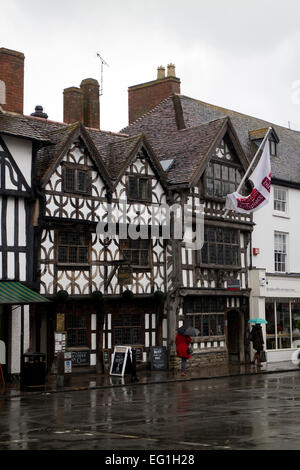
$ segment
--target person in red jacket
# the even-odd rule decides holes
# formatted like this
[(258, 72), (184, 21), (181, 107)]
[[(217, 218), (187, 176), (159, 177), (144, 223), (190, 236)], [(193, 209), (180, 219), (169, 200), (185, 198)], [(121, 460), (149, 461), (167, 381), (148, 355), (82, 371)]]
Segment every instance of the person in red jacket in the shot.
[(188, 352), (189, 347), (192, 341), (191, 337), (185, 335), (181, 333), (179, 329), (175, 339), (177, 357), (181, 357), (181, 375), (185, 376), (186, 374), (185, 369), (186, 371), (186, 361), (191, 358), (191, 356)]

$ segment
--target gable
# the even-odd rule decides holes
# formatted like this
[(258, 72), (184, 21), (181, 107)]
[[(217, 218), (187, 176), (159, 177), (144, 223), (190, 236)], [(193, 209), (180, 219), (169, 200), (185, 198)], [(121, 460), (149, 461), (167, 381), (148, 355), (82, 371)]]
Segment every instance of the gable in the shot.
[(78, 141), (73, 143), (63, 156), (60, 162), (56, 167), (45, 186), (45, 191), (49, 192), (53, 191), (67, 195), (89, 198), (90, 197), (105, 197), (106, 186), (97, 167), (96, 166), (83, 142)]
[[(114, 197), (120, 199), (133, 199), (133, 201), (143, 203), (161, 203), (163, 198), (165, 203), (165, 196), (167, 192), (166, 182), (162, 167), (156, 158), (148, 144), (143, 137), (140, 137), (137, 145), (132, 153), (128, 157), (116, 181), (115, 188)], [(141, 188), (141, 183), (143, 183), (143, 188)]]
[(13, 192), (22, 195), (30, 194), (31, 190), (31, 157), (32, 159), (31, 150), (31, 142), (26, 141), (24, 142), (17, 141), (17, 139), (6, 137), (0, 137), (0, 184), (1, 192), (5, 191), (11, 193)]
[[(46, 157), (48, 157), (49, 163), (42, 176), (41, 179), (42, 186), (46, 186), (51, 176), (63, 160), (70, 149), (72, 145), (77, 145), (79, 144), (85, 148), (88, 155), (104, 181), (107, 188), (111, 188), (111, 182), (110, 177), (105, 165), (100, 156), (91, 138), (83, 126), (79, 123), (76, 123), (63, 129), (59, 129), (51, 134), (52, 139), (55, 143), (52, 147), (52, 155), (49, 156), (49, 149), (45, 148)], [(43, 154), (39, 155), (42, 159)]]

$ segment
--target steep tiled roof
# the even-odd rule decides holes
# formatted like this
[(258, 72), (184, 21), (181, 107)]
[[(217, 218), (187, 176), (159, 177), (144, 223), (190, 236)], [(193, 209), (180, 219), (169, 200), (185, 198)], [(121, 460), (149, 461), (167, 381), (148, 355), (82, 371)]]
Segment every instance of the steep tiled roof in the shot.
[(207, 120), (219, 118), (223, 116), (229, 116), (245, 152), (250, 159), (253, 154), (254, 149), (249, 136), (249, 131), (254, 131), (272, 126), (280, 140), (277, 146), (277, 156), (271, 158), (271, 167), (272, 177), (291, 182), (300, 183), (300, 132), (254, 117), (223, 108), (218, 107), (204, 102), (181, 96), (180, 98), (185, 122), (187, 126), (194, 125)]
[[(229, 117), (249, 162), (253, 156), (253, 152), (257, 149), (252, 142), (249, 136), (249, 132), (254, 134), (271, 126), (275, 131), (279, 139), (277, 156), (271, 157), (272, 177), (291, 182), (300, 183), (300, 132), (254, 117), (187, 97), (183, 95), (172, 95), (142, 117), (121, 131), (132, 135), (143, 131), (150, 141), (159, 158), (163, 159), (167, 158), (166, 151), (166, 146), (179, 138), (179, 135), (184, 135), (184, 131), (173, 132), (175, 128), (186, 128), (191, 129), (225, 117)], [(176, 180), (175, 172), (173, 172), (172, 182)]]
[(5, 112), (0, 112), (0, 132), (4, 134), (26, 138), (37, 141), (41, 141), (45, 142), (49, 141), (47, 135), (43, 132), (31, 125), (27, 118), (21, 115)]

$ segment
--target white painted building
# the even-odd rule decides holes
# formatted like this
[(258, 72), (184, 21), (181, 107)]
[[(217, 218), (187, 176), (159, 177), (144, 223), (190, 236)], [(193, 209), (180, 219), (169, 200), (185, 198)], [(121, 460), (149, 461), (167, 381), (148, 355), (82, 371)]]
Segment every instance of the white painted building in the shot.
[(252, 236), (253, 259), (252, 264), (254, 269), (250, 273), (252, 292), (250, 307), (252, 317), (258, 316), (266, 319), (269, 323), (264, 327), (265, 345), (268, 362), (290, 360), (294, 350), (300, 347), (300, 248), (299, 241), (300, 219), (300, 207), (299, 202), (300, 190), (291, 187), (272, 184), (271, 189), (270, 203), (255, 213), (254, 218), (256, 225)]

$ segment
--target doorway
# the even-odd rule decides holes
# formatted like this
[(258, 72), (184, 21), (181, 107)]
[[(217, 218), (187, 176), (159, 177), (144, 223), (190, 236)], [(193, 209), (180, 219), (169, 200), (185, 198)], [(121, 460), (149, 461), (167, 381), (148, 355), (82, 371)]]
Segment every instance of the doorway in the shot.
[(227, 312), (227, 345), (229, 362), (236, 363), (240, 363), (240, 330), (241, 332), (240, 323), (240, 316), (239, 311), (235, 310), (231, 310)]

